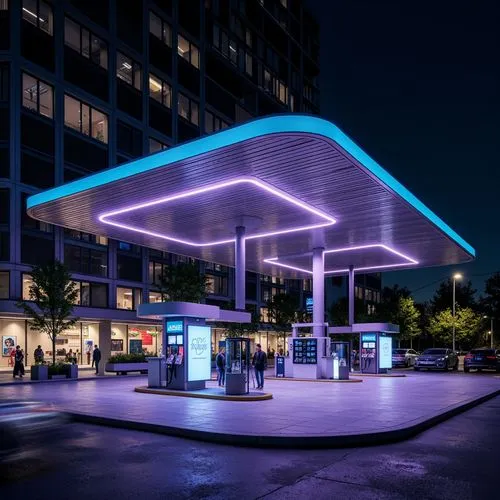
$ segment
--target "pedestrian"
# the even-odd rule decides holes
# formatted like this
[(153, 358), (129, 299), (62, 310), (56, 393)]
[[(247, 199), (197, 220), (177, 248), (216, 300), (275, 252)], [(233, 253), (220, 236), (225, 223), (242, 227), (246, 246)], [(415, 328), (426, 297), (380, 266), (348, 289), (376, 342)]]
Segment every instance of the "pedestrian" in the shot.
[(96, 372), (96, 376), (98, 373), (98, 369), (99, 363), (101, 359), (101, 352), (98, 347), (97, 345), (96, 345), (93, 352), (93, 364), (95, 364)]
[(219, 351), (216, 357), (216, 362), (217, 378), (218, 386), (224, 386), (225, 384), (225, 349), (224, 347), (220, 347)]
[(13, 373), (13, 378), (14, 378), (19, 374), (20, 378), (23, 378), (24, 372), (24, 367), (23, 363), (24, 359), (24, 355), (19, 345), (16, 346), (14, 361), (15, 361)]
[(38, 345), (37, 349), (35, 349), (34, 353), (34, 357), (35, 363), (43, 363), (44, 359), (44, 353), (42, 347), (41, 349), (41, 345)]
[(255, 370), (256, 379), (257, 383), (257, 389), (263, 389), (264, 383), (264, 372), (267, 367), (267, 357), (265, 353), (261, 348), (261, 344), (256, 344), (256, 350), (253, 356), (252, 361), (252, 365)]

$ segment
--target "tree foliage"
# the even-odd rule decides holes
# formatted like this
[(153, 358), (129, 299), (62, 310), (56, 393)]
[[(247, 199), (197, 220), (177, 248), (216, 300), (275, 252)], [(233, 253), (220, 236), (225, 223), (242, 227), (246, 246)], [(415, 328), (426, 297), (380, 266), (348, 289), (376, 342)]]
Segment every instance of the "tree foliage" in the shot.
[(483, 297), (481, 302), (485, 312), (487, 312), (489, 316), (491, 316), (497, 319), (500, 319), (500, 273), (496, 273), (486, 280), (485, 285), (485, 296)]
[(162, 300), (188, 302), (200, 303), (207, 295), (207, 285), (208, 279), (204, 274), (200, 272), (199, 267), (196, 263), (186, 262), (180, 262), (175, 265), (165, 265), (162, 274), (159, 275), (159, 286)]
[(418, 337), (422, 332), (420, 325), (421, 315), (414, 302), (413, 298), (401, 296), (398, 301), (397, 308), (390, 321), (395, 324), (399, 325), (400, 329), (400, 340), (412, 340)]
[(31, 318), (29, 324), (31, 329), (47, 334), (52, 343), (53, 364), (55, 364), (56, 351), (55, 347), (57, 337), (63, 332), (73, 327), (80, 318), (71, 318), (74, 306), (78, 297), (78, 291), (77, 284), (72, 280), (71, 275), (67, 267), (58, 261), (40, 266), (36, 266), (31, 270), (32, 282), (29, 291), (29, 296), (33, 304), (23, 301), (18, 302), (17, 306), (22, 309), (27, 316)]
[[(328, 310), (328, 314), (331, 322), (336, 326), (346, 326), (349, 324), (348, 313), (348, 300), (346, 297), (342, 297), (332, 304)], [(354, 310), (355, 312), (355, 322), (358, 323), (373, 321), (373, 316), (368, 315), (365, 311), (365, 305), (362, 299), (355, 298)]]
[[(457, 308), (455, 318), (455, 336), (456, 342), (461, 349), (474, 347), (482, 337), (483, 319), (481, 314), (476, 312), (470, 308)], [(453, 328), (454, 321), (451, 308), (437, 312), (429, 318), (428, 333), (433, 336), (437, 342), (447, 346), (452, 346)]]
[[(255, 306), (247, 305), (245, 311), (251, 314), (251, 318), (250, 323), (222, 323), (218, 324), (221, 328), (225, 328), (229, 337), (245, 337), (251, 334), (255, 334), (259, 331), (260, 323), (260, 317), (256, 310)], [(224, 309), (231, 310), (236, 310), (235, 306), (235, 302), (233, 299)]]
[(299, 295), (288, 293), (275, 294), (267, 303), (268, 315), (271, 322), (270, 326), (274, 329), (279, 336), (280, 332), (286, 338), (287, 333), (291, 331), (291, 325), (297, 320), (297, 316), (299, 309)]
[[(432, 311), (434, 313), (448, 309), (452, 307), (453, 297), (453, 279), (449, 279), (441, 283), (430, 302)], [(476, 290), (472, 287), (471, 280), (464, 284), (460, 281), (456, 281), (455, 286), (455, 301), (457, 307), (475, 309), (477, 308), (477, 303), (475, 297)]]

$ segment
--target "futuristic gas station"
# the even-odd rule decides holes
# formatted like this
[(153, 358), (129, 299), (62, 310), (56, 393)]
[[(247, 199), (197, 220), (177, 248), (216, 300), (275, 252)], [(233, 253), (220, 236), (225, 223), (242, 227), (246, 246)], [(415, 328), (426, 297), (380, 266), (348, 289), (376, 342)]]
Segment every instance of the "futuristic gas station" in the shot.
[[(362, 367), (367, 373), (381, 373), (391, 368), (392, 334), (398, 333), (397, 325), (382, 323), (355, 324), (354, 319), (354, 273), (380, 272), (464, 263), (475, 259), (475, 250), (462, 238), (333, 124), (318, 117), (294, 114), (257, 119), (31, 196), (28, 200), (28, 215), (40, 221), (235, 268), (235, 311), (226, 311), (210, 305), (169, 302), (139, 305), (137, 316), (163, 320), (163, 352), (159, 358), (150, 360), (149, 384), (180, 390), (202, 390), (210, 376), (210, 321), (250, 322), (250, 314), (245, 311), (245, 274), (247, 270), (292, 279), (313, 278), (313, 304), (312, 323), (294, 324), (284, 368), (285, 377), (313, 379), (342, 379), (347, 377), (348, 345), (335, 341), (336, 335), (359, 335)], [(329, 325), (325, 320), (325, 276), (349, 275), (349, 326)], [(239, 340), (229, 340), (228, 373), (248, 370), (249, 347)], [(240, 393), (249, 392), (247, 372), (240, 377)]]

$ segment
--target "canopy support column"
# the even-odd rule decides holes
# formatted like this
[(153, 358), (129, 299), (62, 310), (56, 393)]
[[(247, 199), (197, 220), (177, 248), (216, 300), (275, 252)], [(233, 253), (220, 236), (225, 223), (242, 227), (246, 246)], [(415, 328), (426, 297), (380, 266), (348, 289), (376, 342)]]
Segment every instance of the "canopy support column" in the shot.
[(313, 266), (313, 322), (316, 326), (313, 326), (313, 337), (325, 337), (325, 330), (324, 326), (320, 326), (325, 323), (324, 310), (324, 303), (325, 299), (324, 294), (324, 247), (313, 248), (312, 264)]
[(355, 294), (354, 273), (354, 269), (353, 265), (349, 265), (348, 286), (348, 321), (350, 326), (354, 325), (355, 319)]
[(245, 226), (237, 226), (236, 229), (235, 252), (235, 306), (236, 310), (245, 310), (246, 299), (245, 294), (245, 275), (246, 271), (245, 266), (246, 259), (245, 258)]

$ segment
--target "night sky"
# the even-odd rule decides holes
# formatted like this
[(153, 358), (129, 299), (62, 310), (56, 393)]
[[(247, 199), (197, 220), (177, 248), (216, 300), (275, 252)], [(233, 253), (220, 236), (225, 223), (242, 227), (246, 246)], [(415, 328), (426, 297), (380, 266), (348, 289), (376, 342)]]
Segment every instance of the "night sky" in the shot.
[(436, 286), (422, 287), (460, 270), (481, 293), (484, 288), (484, 274), (500, 270), (500, 146), (500, 9), (495, 1), (452, 1), (415, 2), (372, 0), (308, 0), (311, 9), (321, 24), (321, 114), (335, 123), (376, 160), (476, 249), (477, 259), (473, 264), (383, 274), (383, 285), (399, 284), (408, 286), (417, 300), (425, 300), (433, 294)]

